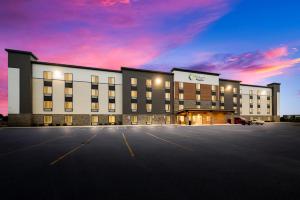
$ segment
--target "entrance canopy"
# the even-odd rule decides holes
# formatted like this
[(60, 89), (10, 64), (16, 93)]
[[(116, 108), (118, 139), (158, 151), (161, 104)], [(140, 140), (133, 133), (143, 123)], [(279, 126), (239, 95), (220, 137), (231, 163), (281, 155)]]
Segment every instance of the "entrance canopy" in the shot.
[(177, 114), (182, 115), (189, 113), (195, 113), (206, 112), (210, 112), (221, 113), (219, 112), (226, 113), (234, 113), (234, 110), (230, 110), (218, 109), (204, 109), (190, 108), (192, 109), (187, 109), (179, 110), (177, 113)]

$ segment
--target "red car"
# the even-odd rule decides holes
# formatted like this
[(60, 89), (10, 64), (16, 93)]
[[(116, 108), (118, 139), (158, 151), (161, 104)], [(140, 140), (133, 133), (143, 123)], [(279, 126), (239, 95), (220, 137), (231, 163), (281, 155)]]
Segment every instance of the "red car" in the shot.
[(234, 120), (234, 124), (238, 124), (247, 125), (245, 124), (250, 125), (251, 125), (251, 122), (248, 120), (242, 117), (235, 117)]

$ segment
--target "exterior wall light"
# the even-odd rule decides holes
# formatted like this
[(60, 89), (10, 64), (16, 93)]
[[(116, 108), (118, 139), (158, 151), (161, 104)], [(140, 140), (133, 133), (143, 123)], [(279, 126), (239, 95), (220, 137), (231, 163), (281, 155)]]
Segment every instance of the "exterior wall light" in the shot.
[(160, 85), (162, 81), (161, 78), (157, 78), (156, 77), (155, 82), (156, 85)]
[(62, 78), (62, 73), (60, 71), (56, 70), (54, 72), (54, 79), (62, 79), (63, 77)]
[(226, 90), (229, 91), (233, 88), (231, 87), (233, 86), (229, 85), (227, 87), (226, 85)]

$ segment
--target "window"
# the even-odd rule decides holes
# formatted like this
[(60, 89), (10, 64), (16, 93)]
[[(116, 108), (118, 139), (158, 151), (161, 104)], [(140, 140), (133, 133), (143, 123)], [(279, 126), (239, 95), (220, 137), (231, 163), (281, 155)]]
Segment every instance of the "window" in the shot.
[(137, 91), (136, 90), (132, 90), (131, 93), (131, 99), (137, 99)]
[(170, 81), (165, 81), (165, 89), (170, 89)]
[(65, 88), (64, 90), (65, 96), (68, 96), (66, 97), (71, 96), (73, 95), (73, 88)]
[(224, 103), (224, 96), (220, 96), (220, 102), (223, 103)]
[(237, 102), (237, 97), (233, 97), (233, 103), (236, 104)]
[(253, 90), (250, 90), (249, 93), (251, 97), (253, 94)]
[(165, 98), (166, 100), (170, 100), (170, 93), (165, 93)]
[(94, 75), (92, 75), (91, 78), (91, 83), (95, 85), (98, 85), (99, 81), (99, 77)]
[(225, 90), (224, 86), (221, 86), (220, 88), (220, 92), (223, 93), (225, 92)]
[(237, 108), (235, 105), (233, 108), (235, 114), (237, 114), (238, 113)]
[(65, 82), (72, 82), (73, 80), (73, 74), (69, 73), (65, 73), (64, 76)]
[(224, 106), (220, 106), (220, 109), (223, 110), (224, 110)]
[(43, 117), (44, 119), (43, 118), (44, 121), (44, 125), (48, 125), (52, 124), (52, 116), (48, 115), (47, 115)]
[(250, 114), (253, 114), (253, 108), (250, 108), (249, 111)]
[(260, 114), (261, 112), (261, 108), (257, 108), (257, 114)]
[(113, 77), (108, 77), (108, 84), (111, 85), (115, 85), (115, 78)]
[(200, 91), (200, 86), (201, 88), (200, 83), (196, 83), (196, 90), (199, 91)]
[(52, 87), (48, 86), (44, 86), (43, 90), (44, 96), (52, 96)]
[(115, 103), (110, 103), (109, 102), (108, 107), (109, 112), (115, 112)]
[(109, 90), (108, 93), (109, 99), (114, 99), (115, 97), (115, 91), (113, 90)]
[(152, 86), (152, 80), (151, 79), (147, 79), (146, 82), (146, 86), (147, 88), (151, 88)]
[(179, 82), (179, 89), (183, 89), (184, 87), (184, 86), (183, 82)]
[(73, 103), (71, 102), (65, 102), (64, 106), (65, 104), (65, 111), (68, 112), (72, 111), (73, 109)]
[(171, 116), (166, 116), (165, 119), (165, 123), (167, 124), (171, 124)]
[(237, 94), (237, 88), (233, 88), (233, 94)]
[(52, 101), (44, 101), (44, 111), (52, 111), (53, 105)]
[(179, 100), (183, 100), (184, 98), (184, 94), (183, 93), (179, 93)]
[(147, 116), (146, 119), (146, 124), (150, 125), (151, 123), (152, 125), (152, 120), (153, 116)]
[(267, 114), (270, 114), (270, 108), (267, 108)]
[(151, 100), (152, 98), (152, 92), (151, 91), (147, 91), (146, 94), (146, 98), (147, 100)]
[(64, 117), (65, 124), (68, 125), (72, 125), (73, 119), (72, 121), (72, 116), (68, 115)]
[(261, 99), (258, 99), (257, 102), (259, 105), (261, 103)]
[(108, 116), (108, 123), (111, 124), (115, 124), (116, 122), (116, 117), (112, 115)]
[(199, 109), (201, 108), (201, 105), (196, 105), (196, 108)]
[(132, 116), (130, 116), (130, 118), (131, 124), (136, 125), (138, 123), (138, 119), (136, 115)]
[(216, 109), (216, 106), (212, 105), (211, 108), (212, 109)]
[(97, 102), (92, 102), (91, 104), (91, 108), (92, 112), (98, 112), (99, 108), (99, 103), (98, 102), (96, 103)]
[(152, 104), (146, 104), (146, 110), (147, 112), (151, 112), (152, 110)]
[(91, 92), (91, 96), (94, 97), (98, 97), (99, 93), (98, 95), (98, 89), (92, 89)]
[(97, 116), (91, 116), (91, 125), (98, 125), (99, 119), (99, 117)]
[(131, 85), (133, 86), (137, 86), (137, 78), (131, 78)]
[(165, 104), (165, 110), (166, 112), (170, 112), (170, 104)]
[(267, 99), (267, 104), (271, 105), (270, 104), (270, 102), (272, 101), (268, 100)]
[(212, 95), (212, 101), (215, 102), (216, 100), (216, 96), (214, 95)]
[(253, 102), (253, 99), (249, 99), (250, 104), (254, 103)]
[(200, 94), (196, 94), (196, 101), (200, 101), (201, 99), (201, 98)]
[(137, 112), (137, 103), (131, 103), (131, 108), (132, 112)]
[(53, 79), (52, 72), (46, 71), (44, 71), (43, 74), (43, 79), (48, 80), (52, 80)]
[(214, 93), (216, 90), (216, 86), (214, 85), (212, 85), (211, 88)]
[(184, 105), (179, 105), (179, 110), (183, 110), (184, 109)]

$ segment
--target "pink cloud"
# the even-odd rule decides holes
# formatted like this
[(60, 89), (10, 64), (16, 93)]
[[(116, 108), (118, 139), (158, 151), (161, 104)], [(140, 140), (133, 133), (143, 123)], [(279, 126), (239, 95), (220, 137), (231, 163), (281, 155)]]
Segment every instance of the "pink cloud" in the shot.
[(289, 55), (288, 54), (288, 49), (285, 45), (284, 47), (281, 47), (269, 50), (269, 51), (264, 52), (264, 55), (266, 59), (274, 59), (279, 58), (285, 56)]

